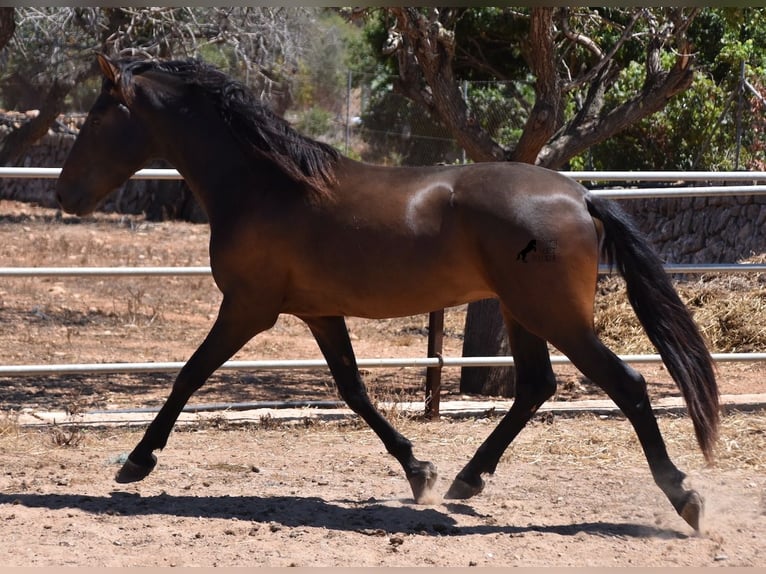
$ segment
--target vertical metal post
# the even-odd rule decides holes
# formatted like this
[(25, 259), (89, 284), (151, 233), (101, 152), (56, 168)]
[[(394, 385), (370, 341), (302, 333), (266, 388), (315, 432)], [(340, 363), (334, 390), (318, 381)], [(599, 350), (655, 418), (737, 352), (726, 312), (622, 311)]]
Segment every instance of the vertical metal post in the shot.
[(738, 100), (736, 114), (736, 122), (735, 126), (736, 132), (736, 138), (735, 161), (734, 169), (735, 171), (739, 170), (740, 164), (740, 156), (742, 136), (742, 118), (745, 75), (745, 61), (741, 60), (740, 75), (738, 85)]
[[(441, 363), (438, 366), (428, 367), (426, 371), (425, 412), (426, 417), (434, 420), (439, 418), (439, 406), (442, 368)], [(442, 358), (444, 327), (444, 309), (429, 313), (429, 323), (428, 344), (427, 353), (428, 357)]]
[(347, 75), (347, 92), (346, 99), (347, 97), (346, 116), (345, 143), (345, 154), (348, 155), (350, 147), (350, 111), (351, 103), (352, 81), (352, 72), (349, 68)]
[[(468, 103), (468, 81), (464, 79), (462, 87), (462, 92), (463, 98), (467, 107)], [(466, 152), (464, 147), (462, 150), (462, 164), (467, 164), (467, 157)]]

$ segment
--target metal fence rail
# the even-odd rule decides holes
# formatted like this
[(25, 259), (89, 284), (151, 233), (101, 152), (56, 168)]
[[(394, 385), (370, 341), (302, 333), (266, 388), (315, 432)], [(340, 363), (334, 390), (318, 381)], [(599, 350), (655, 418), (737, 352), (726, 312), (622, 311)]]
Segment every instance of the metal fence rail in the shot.
[[(0, 277), (74, 277), (107, 276), (210, 276), (212, 272), (210, 266), (174, 267), (176, 266), (137, 267), (0, 267)], [(766, 263), (733, 263), (731, 264), (665, 264), (663, 269), (672, 274), (741, 273), (766, 272)], [(606, 265), (599, 265), (599, 274), (608, 274), (614, 271)]]
[[(656, 181), (747, 181), (752, 182), (761, 181), (766, 182), (766, 172), (744, 171), (711, 172), (707, 171), (560, 171), (562, 175), (582, 181), (619, 181), (623, 182)], [(54, 179), (59, 176), (62, 168), (22, 167), (0, 167), (0, 178), (33, 178)], [(183, 178), (176, 169), (145, 168), (138, 171), (130, 178), (135, 179), (149, 179), (178, 180)]]
[[(184, 366), (185, 362), (116, 362), (89, 364), (4, 365), (0, 367), (0, 376), (42, 376), (65, 375), (151, 373), (176, 373)], [(514, 366), (513, 356), (496, 356), (494, 357), (438, 357), (366, 358), (358, 359), (357, 364), (361, 369), (384, 368), (400, 368), (491, 367)], [(328, 368), (324, 359), (287, 359), (283, 360), (249, 360), (227, 361), (218, 370), (315, 370)], [(766, 353), (712, 353), (712, 357), (715, 362), (754, 362), (766, 360)], [(623, 361), (634, 364), (663, 362), (658, 354), (625, 354), (619, 356)], [(564, 355), (551, 354), (551, 364), (558, 365), (572, 364)]]

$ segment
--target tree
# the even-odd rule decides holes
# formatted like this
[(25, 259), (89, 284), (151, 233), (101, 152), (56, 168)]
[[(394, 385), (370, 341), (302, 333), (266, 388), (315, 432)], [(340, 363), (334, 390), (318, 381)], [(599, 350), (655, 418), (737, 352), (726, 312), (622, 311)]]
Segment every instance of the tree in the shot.
[(0, 7), (0, 50), (2, 50), (12, 37), (15, 30), (15, 11), (13, 7)]
[[(661, 109), (675, 96), (689, 88), (693, 80), (692, 53), (686, 33), (700, 10), (696, 8), (534, 8), (527, 10), (508, 8), (428, 8), (392, 7), (378, 13), (379, 21), (387, 24), (387, 37), (383, 52), (395, 62), (397, 77), (395, 89), (420, 105), (443, 122), (473, 161), (521, 161), (553, 168), (561, 168), (572, 158)], [(528, 110), (520, 137), (509, 146), (498, 143), (472, 114), (459, 87), (461, 78), (488, 74), (531, 85), (533, 98), (520, 108)], [(497, 355), (507, 344), (496, 300), (469, 304), (465, 330), (464, 355)], [(508, 369), (464, 369), (461, 380), (461, 391), (512, 395)], [(640, 61), (642, 78), (636, 89), (617, 98), (607, 97), (633, 72)], [(519, 90), (520, 97), (529, 91)]]
[[(733, 170), (744, 168), (758, 170), (766, 159), (763, 148), (766, 144), (760, 130), (765, 118), (761, 110), (766, 93), (760, 85), (766, 72), (766, 14), (762, 9), (744, 8), (717, 8), (701, 10), (689, 28), (687, 35), (696, 55), (694, 82), (687, 90), (672, 99), (662, 110), (633, 124), (611, 138), (590, 148), (587, 154), (574, 159), (572, 169), (584, 168), (630, 170), (646, 169)], [(631, 90), (638, 79), (638, 74), (632, 74), (620, 88), (606, 97), (619, 98), (622, 90)]]
[[(305, 31), (313, 26), (317, 10), (304, 8), (243, 7), (217, 8), (19, 7), (0, 11), (0, 39), (8, 42), (0, 55), (4, 63), (0, 76), (0, 101), (22, 109), (37, 108), (40, 114), (0, 141), (0, 165), (12, 165), (44, 133), (67, 105), (81, 106), (98, 87), (98, 71), (94, 56), (95, 51), (124, 56), (129, 55), (151, 57), (202, 57), (236, 75), (276, 104), (277, 111), (284, 111), (290, 103), (290, 84), (299, 60), (307, 50)], [(10, 24), (15, 13), (15, 27)]]
[[(327, 42), (327, 33), (333, 26), (320, 22), (323, 11), (313, 8), (287, 7), (243, 7), (214, 8), (124, 7), (22, 7), (0, 12), (0, 36), (9, 38), (9, 45), (0, 51), (0, 106), (35, 111), (30, 119), (4, 137), (0, 133), (0, 165), (16, 165), (34, 143), (47, 132), (60, 113), (68, 110), (83, 111), (89, 107), (100, 85), (100, 75), (93, 54), (98, 51), (117, 56), (173, 58), (200, 57), (245, 82), (282, 116), (296, 99), (308, 92), (300, 86), (302, 62), (309, 61), (318, 78), (327, 63), (319, 58), (332, 54), (338, 42)], [(151, 219), (175, 217), (199, 221), (203, 215), (183, 182), (128, 182), (121, 197), (127, 198), (128, 209), (142, 211)], [(327, 89), (333, 82), (324, 82), (327, 86), (313, 92), (315, 96), (328, 99)], [(9, 14), (15, 16), (15, 30), (10, 30), (6, 21)], [(151, 167), (167, 167), (164, 162), (154, 162)], [(325, 73), (321, 80), (329, 80), (330, 74)]]

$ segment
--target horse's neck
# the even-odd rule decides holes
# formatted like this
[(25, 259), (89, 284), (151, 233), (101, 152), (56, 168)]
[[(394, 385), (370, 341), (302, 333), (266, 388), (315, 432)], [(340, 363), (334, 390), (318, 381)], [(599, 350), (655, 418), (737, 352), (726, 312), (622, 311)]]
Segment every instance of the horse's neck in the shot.
[(244, 153), (228, 131), (220, 127), (190, 126), (180, 126), (173, 138), (166, 138), (167, 144), (162, 154), (180, 173), (211, 221), (217, 212), (237, 202), (238, 197), (245, 193), (248, 182), (252, 181), (250, 174), (259, 169), (269, 167), (256, 165), (256, 161)]

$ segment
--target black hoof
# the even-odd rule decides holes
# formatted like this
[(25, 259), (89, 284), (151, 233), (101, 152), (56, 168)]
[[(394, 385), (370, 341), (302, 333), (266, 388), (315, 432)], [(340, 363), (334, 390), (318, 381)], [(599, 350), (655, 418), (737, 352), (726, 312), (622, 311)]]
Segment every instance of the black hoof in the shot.
[(150, 457), (150, 464), (140, 464), (133, 462), (129, 457), (115, 476), (115, 482), (123, 484), (135, 482), (142, 480), (152, 472), (156, 465), (157, 461), (156, 456), (152, 454)]
[(484, 487), (484, 480), (479, 479), (479, 485), (472, 485), (457, 477), (454, 481), (445, 495), (445, 499), (458, 500), (462, 500), (470, 498), (480, 493)]

